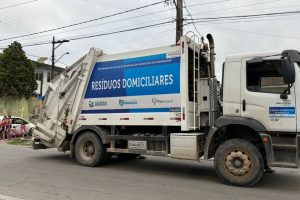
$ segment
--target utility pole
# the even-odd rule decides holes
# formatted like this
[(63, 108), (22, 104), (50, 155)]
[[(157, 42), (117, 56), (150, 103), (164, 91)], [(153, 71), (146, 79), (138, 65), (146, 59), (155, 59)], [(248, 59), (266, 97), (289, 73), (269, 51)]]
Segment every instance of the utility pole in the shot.
[[(177, 4), (175, 4), (177, 13), (176, 14), (176, 39), (175, 43), (177, 43), (182, 35), (183, 35), (183, 1), (181, 0), (177, 0)], [(175, 3), (175, 0), (174, 1)]]
[[(54, 72), (55, 56), (55, 51), (62, 43), (69, 42), (69, 40), (61, 40), (55, 41), (55, 37), (53, 35), (52, 48), (52, 61), (51, 76), (51, 81), (54, 77)], [(58, 44), (56, 47), (55, 44)]]
[(52, 65), (51, 70), (51, 81), (53, 79), (54, 73), (54, 66), (55, 52), (55, 38), (53, 35), (52, 48), (52, 63), (51, 67)]
[(41, 80), (40, 87), (40, 96), (44, 95), (43, 94), (43, 83), (44, 79), (43, 81), (44, 77), (43, 72), (42, 73), (38, 75), (42, 76), (39, 78), (41, 79), (40, 82)]

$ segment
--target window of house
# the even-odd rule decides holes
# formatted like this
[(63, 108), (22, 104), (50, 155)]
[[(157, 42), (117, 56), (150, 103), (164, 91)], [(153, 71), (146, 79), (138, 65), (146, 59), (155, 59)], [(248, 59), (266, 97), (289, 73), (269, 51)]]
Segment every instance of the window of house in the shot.
[(272, 93), (281, 94), (288, 88), (288, 85), (283, 82), (282, 68), (280, 60), (267, 60), (262, 63), (254, 63), (256, 64), (247, 63), (247, 89), (252, 92)]
[(51, 80), (51, 72), (47, 72), (47, 82), (50, 82)]
[(36, 72), (35, 75), (35, 79), (38, 81), (42, 81), (43, 75), (44, 74)]

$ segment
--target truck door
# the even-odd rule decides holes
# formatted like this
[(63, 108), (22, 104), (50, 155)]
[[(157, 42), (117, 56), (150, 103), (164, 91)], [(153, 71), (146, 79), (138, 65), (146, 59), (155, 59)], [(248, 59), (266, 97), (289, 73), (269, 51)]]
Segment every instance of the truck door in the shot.
[(273, 131), (296, 132), (296, 117), (295, 94), (295, 88), (294, 86), (287, 92), (288, 99), (281, 99), (280, 96), (288, 87), (283, 81), (282, 68), (280, 58), (276, 59), (267, 59), (260, 63), (251, 63), (247, 62), (252, 58), (242, 58), (241, 87), (241, 116), (251, 118), (256, 120), (265, 126), (268, 131)]

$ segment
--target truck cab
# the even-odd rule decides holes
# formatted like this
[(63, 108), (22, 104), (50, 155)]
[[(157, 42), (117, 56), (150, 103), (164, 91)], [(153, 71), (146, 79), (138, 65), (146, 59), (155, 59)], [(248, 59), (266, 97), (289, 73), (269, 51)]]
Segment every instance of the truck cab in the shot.
[[(223, 67), (223, 115), (217, 119), (215, 127), (212, 128), (206, 140), (207, 158), (214, 157), (217, 172), (227, 183), (237, 185), (249, 184), (251, 181), (248, 181), (246, 177), (253, 172), (248, 164), (257, 165), (256, 169), (259, 169), (259, 164), (263, 159), (265, 171), (273, 167), (284, 167), (295, 168), (299, 167), (299, 145), (298, 141), (299, 123), (299, 114), (296, 109), (300, 109), (299, 98), (300, 77), (299, 73), (300, 55), (298, 51), (291, 50), (287, 50), (280, 53), (270, 53), (238, 55), (227, 57)], [(251, 157), (253, 153), (259, 155)], [(243, 144), (246, 140), (249, 144)], [(261, 176), (257, 172), (257, 177)], [(252, 179), (252, 183), (257, 181)]]
[(299, 131), (299, 123), (300, 116), (297, 111), (300, 107), (299, 99), (300, 95), (299, 89), (300, 85), (299, 67), (300, 61), (300, 56), (297, 51), (289, 50), (281, 53), (275, 53), (251, 55), (241, 55), (228, 57), (225, 62), (223, 72), (223, 116), (220, 120), (228, 119), (229, 120), (243, 120), (245, 124), (256, 124), (258, 133), (263, 135), (267, 133), (271, 138), (274, 155), (274, 159), (269, 165), (274, 166), (298, 167), (298, 144), (297, 135)]

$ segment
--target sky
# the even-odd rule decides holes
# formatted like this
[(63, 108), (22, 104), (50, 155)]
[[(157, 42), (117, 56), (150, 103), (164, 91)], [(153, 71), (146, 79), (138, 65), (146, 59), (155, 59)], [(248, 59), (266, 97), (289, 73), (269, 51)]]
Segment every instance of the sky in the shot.
[[(150, 25), (175, 20), (176, 12), (174, 4), (161, 3), (142, 9), (118, 15), (71, 27), (14, 39), (9, 38), (35, 33), (106, 16), (158, 2), (160, 0), (13, 0), (0, 0), (0, 48), (5, 48), (15, 40), (21, 43), (29, 59), (36, 60), (40, 57), (50, 58), (45, 62), (50, 64), (52, 44), (47, 44), (35, 46), (25, 46), (27, 45), (51, 42), (54, 35), (57, 40), (69, 39), (98, 34), (106, 33)], [(216, 61), (216, 70), (217, 76), (220, 80), (222, 64), (228, 55), (254, 52), (277, 51), (281, 52), (285, 49), (300, 49), (300, 11), (300, 0), (185, 0), (184, 18), (189, 19), (193, 18), (195, 23), (184, 26), (184, 34), (190, 31), (200, 34), (205, 37), (210, 32), (213, 36), (215, 41)], [(70, 52), (61, 58), (57, 64), (61, 67), (69, 66), (88, 52), (91, 47), (101, 48), (106, 54), (111, 54), (170, 45), (175, 44), (175, 23), (169, 23), (153, 27), (127, 32), (72, 41), (62, 44), (55, 52), (57, 59), (66, 52)], [(249, 16), (243, 20), (235, 18), (225, 18), (232, 16)], [(253, 17), (253, 15), (267, 14), (274, 13), (266, 16)], [(283, 12), (296, 12), (283, 15), (275, 14)]]

